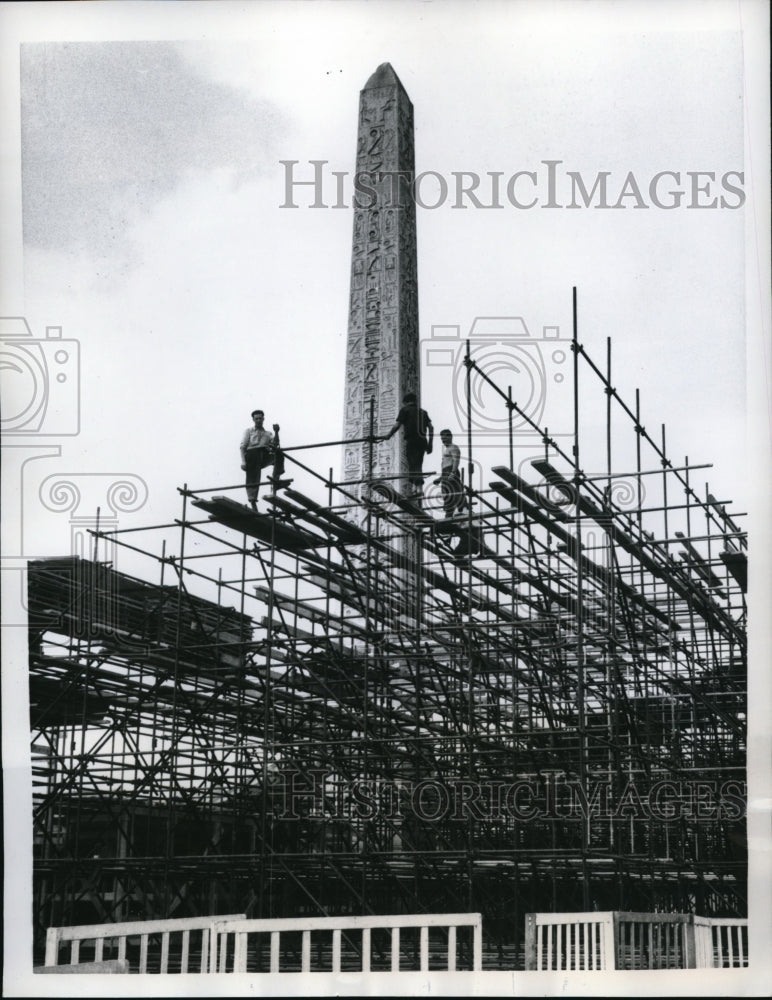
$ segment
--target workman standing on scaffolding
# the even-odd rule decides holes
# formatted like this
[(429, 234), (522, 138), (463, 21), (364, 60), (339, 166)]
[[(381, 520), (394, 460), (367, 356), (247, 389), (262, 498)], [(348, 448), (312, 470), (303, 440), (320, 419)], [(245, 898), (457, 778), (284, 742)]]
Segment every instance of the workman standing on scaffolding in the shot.
[(253, 426), (246, 429), (240, 443), (241, 467), (246, 473), (246, 484), (247, 496), (252, 509), (256, 511), (262, 469), (273, 464), (273, 480), (277, 480), (283, 472), (283, 457), (281, 453), (279, 439), (279, 424), (273, 424), (273, 436), (264, 427), (264, 411), (260, 409), (252, 411)]
[(433, 443), (433, 425), (427, 412), (418, 406), (417, 398), (414, 393), (407, 393), (403, 399), (403, 404), (389, 433), (384, 436), (382, 440), (389, 440), (401, 426), (404, 432), (405, 450), (408, 468), (408, 482), (413, 488), (413, 492), (417, 494), (422, 492), (423, 480), (422, 467), (424, 454), (431, 454)]
[(453, 443), (452, 432), (448, 429), (443, 429), (440, 433), (440, 439), (442, 443), (441, 476), (433, 482), (441, 486), (445, 516), (449, 518), (456, 512), (462, 512), (465, 506), (462, 483), (459, 469), (461, 456), (459, 447)]

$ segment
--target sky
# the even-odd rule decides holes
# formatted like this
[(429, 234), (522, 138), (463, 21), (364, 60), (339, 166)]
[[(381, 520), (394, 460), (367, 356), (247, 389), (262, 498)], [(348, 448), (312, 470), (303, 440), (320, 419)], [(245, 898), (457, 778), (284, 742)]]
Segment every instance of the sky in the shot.
[[(745, 175), (743, 42), (733, 5), (706, 6), (701, 29), (685, 28), (690, 5), (669, 4), (667, 17), (616, 4), (584, 5), (479, 4), (473, 21), (455, 4), (266, 4), (217, 15), (208, 4), (193, 6), (192, 21), (122, 5), (109, 27), (97, 19), (21, 46), (21, 173), (23, 265), (11, 315), (24, 314), (36, 340), (52, 325), (79, 343), (80, 377), (61, 388), (56, 404), (79, 412), (78, 434), (59, 436), (54, 408), (34, 440), (60, 444), (60, 455), (28, 464), (23, 488), (27, 528), (56, 548), (65, 517), (28, 504), (51, 474), (108, 472), (142, 479), (143, 505), (123, 514), (121, 526), (162, 523), (179, 514), (178, 486), (235, 485), (240, 479), (238, 441), (256, 405), (281, 426), (284, 445), (336, 440), (341, 436), (352, 210), (350, 177), (342, 208), (312, 208), (309, 188), (294, 188), (295, 210), (286, 206), (286, 160), (295, 160), (298, 180), (312, 177), (311, 160), (325, 160), (325, 200), (336, 203), (331, 171), (353, 172), (359, 91), (378, 64), (390, 60), (415, 106), (416, 170), (431, 173), (420, 189), (428, 206), (439, 199), (437, 173), (451, 186), (444, 204), (417, 210), (422, 399), (436, 426), (462, 431), (456, 412), (454, 372), (427, 364), (433, 326), (457, 327), (463, 340), (477, 316), (522, 317), (533, 339), (555, 325), (570, 338), (572, 286), (578, 290), (580, 340), (601, 366), (611, 336), (614, 382), (630, 406), (639, 387), (644, 424), (657, 440), (664, 422), (669, 452), (676, 462), (714, 463), (705, 475), (714, 495), (743, 511), (746, 497), (745, 205), (719, 181), (726, 173), (747, 199), (753, 178)], [(517, 171), (533, 172), (542, 205), (546, 202), (548, 160), (557, 161), (558, 203), (570, 204), (569, 170), (590, 189), (599, 170), (608, 172), (608, 204), (616, 203), (629, 173), (642, 193), (644, 208), (629, 193), (618, 208), (515, 208), (504, 197), (504, 183)], [(464, 170), (481, 175), (480, 201), (491, 203), (489, 173), (501, 174), (500, 209), (454, 206), (453, 174)], [(549, 428), (570, 427), (570, 378), (547, 395)], [(695, 208), (687, 171), (709, 171), (717, 177), (700, 201), (723, 197), (729, 207)], [(686, 192), (676, 209), (652, 206), (648, 186), (661, 170), (681, 175), (661, 182), (663, 204), (672, 188)], [(339, 470), (340, 450), (315, 455), (321, 471)], [(535, 186), (520, 178), (514, 197), (527, 205)], [(81, 515), (96, 501), (83, 492)]]
[[(181, 513), (177, 487), (207, 488), (240, 482), (238, 442), (255, 406), (280, 425), (284, 445), (337, 440), (341, 437), (352, 208), (310, 208), (310, 188), (296, 188), (296, 209), (285, 207), (285, 160), (297, 161), (297, 177), (311, 178), (310, 160), (326, 160), (328, 205), (336, 202), (331, 172), (354, 170), (359, 92), (379, 63), (390, 61), (415, 106), (416, 171), (430, 174), (423, 191), (430, 204), (439, 174), (452, 188), (443, 205), (417, 209), (422, 399), (436, 426), (459, 430), (451, 369), (428, 365), (433, 327), (458, 327), (462, 340), (478, 317), (521, 317), (537, 344), (547, 326), (570, 338), (572, 287), (577, 287), (580, 341), (602, 368), (611, 336), (614, 385), (631, 407), (639, 388), (643, 423), (657, 440), (664, 422), (672, 461), (714, 464), (695, 479), (739, 512), (765, 504), (769, 439), (766, 129), (757, 122), (766, 80), (763, 3), (362, 2), (204, 3), (5, 4), (3, 18), (2, 316), (25, 317), (49, 376), (50, 405), (41, 428), (5, 437), (5, 559), (68, 553), (77, 516), (88, 519), (112, 482), (128, 482), (120, 528), (169, 523)], [(540, 203), (532, 208), (453, 207), (453, 172), (509, 177), (521, 170), (535, 174)], [(547, 207), (547, 161), (557, 161), (558, 202), (569, 204), (567, 171), (580, 175), (589, 190), (599, 172), (608, 171), (608, 201), (614, 205), (631, 173), (645, 205), (629, 194), (616, 209)], [(676, 208), (653, 206), (648, 184), (663, 170), (681, 175), (658, 189), (685, 191)], [(68, 378), (54, 384), (56, 346), (46, 342), (46, 327), (61, 327)], [(5, 414), (30, 391), (23, 378), (5, 369)], [(567, 401), (553, 380), (547, 400), (550, 421), (563, 421)], [(57, 476), (77, 483), (80, 507), (51, 491)], [(601, 432), (589, 417), (588, 463), (603, 453)], [(318, 452), (318, 471), (340, 470), (340, 448)], [(690, 170), (716, 174), (708, 192), (691, 192)], [(133, 555), (121, 553), (119, 567), (143, 575)], [(522, 175), (515, 190), (524, 203), (534, 189)], [(727, 173), (743, 198), (720, 183)]]

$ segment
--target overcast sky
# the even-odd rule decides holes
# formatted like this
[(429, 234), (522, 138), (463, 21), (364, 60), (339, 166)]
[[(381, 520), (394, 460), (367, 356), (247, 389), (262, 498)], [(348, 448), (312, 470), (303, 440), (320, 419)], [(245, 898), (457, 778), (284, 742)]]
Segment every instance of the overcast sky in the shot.
[[(284, 444), (338, 439), (341, 433), (352, 209), (310, 209), (311, 191), (297, 188), (295, 209), (285, 208), (285, 160), (298, 160), (297, 177), (311, 178), (310, 160), (327, 160), (326, 171), (353, 171), (359, 90), (379, 63), (390, 60), (415, 106), (417, 170), (441, 173), (452, 189), (438, 209), (418, 208), (419, 306), (422, 339), (437, 325), (457, 325), (464, 335), (476, 316), (521, 316), (535, 339), (550, 325), (571, 336), (571, 286), (578, 286), (580, 339), (601, 365), (611, 335), (615, 384), (631, 406), (640, 387), (644, 423), (655, 438), (665, 422), (672, 459), (715, 464), (695, 480), (745, 510), (745, 208), (721, 183), (723, 174), (748, 194), (743, 145), (744, 86), (741, 26), (733, 5), (703, 6), (702, 28), (685, 30), (689, 5), (560, 5), (560, 18), (542, 4), (479, 4), (474, 21), (457, 4), (266, 4), (212, 22), (210, 5), (196, 6), (202, 38), (177, 16), (146, 15), (89, 23), (22, 46), (20, 63), (23, 218), (23, 286), (16, 301), (37, 338), (52, 324), (80, 342), (80, 434), (56, 439), (62, 455), (27, 467), (32, 488), (52, 473), (105, 471), (138, 475), (148, 486), (148, 501), (126, 524), (163, 522), (178, 512), (177, 485), (214, 486), (239, 481), (237, 441), (255, 405), (281, 424)], [(558, 161), (558, 202), (571, 202), (566, 171), (578, 172), (589, 189), (599, 171), (608, 171), (608, 202), (615, 205), (631, 171), (647, 208), (628, 192), (618, 209), (515, 208), (504, 197), (506, 180), (517, 171), (535, 172), (537, 185), (521, 177), (515, 195), (526, 205), (534, 192), (546, 202), (547, 160)], [(423, 402), (437, 425), (459, 429), (453, 399), (453, 371), (423, 366)], [(479, 173), (481, 201), (491, 202), (489, 173), (501, 173), (501, 209), (454, 208), (453, 171)], [(699, 201), (719, 200), (715, 208), (693, 210), (689, 171), (712, 171), (717, 179)], [(666, 204), (674, 188), (685, 192), (679, 208), (653, 206), (648, 185), (661, 170), (681, 174), (658, 188)], [(553, 383), (551, 429), (571, 412)], [(44, 513), (38, 538), (61, 529), (61, 520)], [(319, 455), (320, 472), (339, 465), (339, 450)], [(421, 187), (428, 205), (438, 196), (430, 179)], [(325, 197), (336, 200), (330, 174)]]
[[(768, 493), (765, 463), (745, 448), (747, 388), (752, 389), (757, 441), (769, 438), (768, 384), (758, 300), (767, 308), (767, 173), (753, 157), (768, 145), (767, 127), (747, 128), (766, 84), (763, 3), (507, 3), (9, 4), (3, 6), (2, 316), (25, 316), (37, 341), (51, 325), (79, 343), (80, 377), (50, 387), (57, 399), (44, 435), (6, 439), (29, 448), (4, 453), (5, 556), (68, 553), (70, 520), (42, 505), (39, 489), (51, 476), (76, 477), (84, 493), (80, 516), (105, 497), (83, 485), (131, 475), (145, 481), (148, 498), (138, 511), (121, 515), (121, 527), (168, 522), (180, 514), (176, 486), (211, 487), (240, 481), (238, 442), (256, 405), (281, 424), (285, 445), (337, 439), (341, 435), (352, 209), (311, 209), (307, 189), (298, 189), (296, 210), (285, 208), (284, 159), (310, 177), (309, 160), (326, 160), (328, 171), (354, 171), (359, 91), (380, 62), (391, 62), (414, 104), (417, 171), (496, 173), (535, 172), (543, 202), (547, 159), (582, 176), (588, 187), (605, 170), (612, 205), (632, 172), (648, 208), (629, 195), (619, 209), (453, 208), (453, 201), (417, 212), (420, 332), (428, 340), (434, 325), (458, 326), (464, 336), (477, 316), (521, 316), (537, 341), (545, 325), (571, 336), (571, 286), (578, 287), (580, 340), (601, 366), (611, 336), (615, 387), (632, 406), (640, 388), (643, 423), (656, 439), (666, 423), (670, 457), (715, 465), (694, 478), (741, 511)], [(458, 428), (451, 369), (422, 367), (423, 401), (437, 426)], [(661, 170), (680, 173), (684, 200), (673, 210), (652, 207), (648, 183)], [(714, 172), (716, 208), (693, 209), (688, 171)], [(744, 206), (721, 186), (723, 174), (744, 172)], [(566, 398), (551, 381), (550, 422), (565, 420)], [(4, 414), (26, 387), (6, 371)], [(340, 450), (318, 455), (319, 470), (340, 469)], [(757, 541), (766, 553), (770, 533), (762, 520)], [(13, 499), (20, 496), (25, 518), (24, 539)], [(62, 435), (77, 410), (80, 433)], [(20, 472), (20, 458), (49, 451)], [(121, 555), (120, 567), (141, 573), (132, 558)], [(526, 202), (528, 177), (516, 188)], [(53, 348), (42, 349), (53, 373)]]

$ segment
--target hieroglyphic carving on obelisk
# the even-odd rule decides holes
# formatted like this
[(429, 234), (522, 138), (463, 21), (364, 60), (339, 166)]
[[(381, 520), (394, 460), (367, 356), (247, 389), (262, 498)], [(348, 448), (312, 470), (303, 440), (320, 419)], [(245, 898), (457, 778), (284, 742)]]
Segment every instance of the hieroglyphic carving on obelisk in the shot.
[[(420, 398), (418, 332), (417, 265), (415, 204), (412, 194), (414, 166), (413, 107), (391, 64), (383, 63), (369, 79), (360, 94), (354, 209), (354, 219), (346, 367), (344, 439), (361, 438), (369, 435), (371, 402), (376, 435), (384, 435), (392, 427), (404, 394), (412, 391)], [(398, 475), (407, 471), (402, 433), (397, 434), (387, 442), (379, 442), (372, 448), (373, 468), (369, 468), (370, 449), (367, 443), (345, 445), (343, 479), (350, 482), (367, 478), (371, 472), (374, 478)], [(391, 480), (398, 490), (404, 488), (404, 481)]]

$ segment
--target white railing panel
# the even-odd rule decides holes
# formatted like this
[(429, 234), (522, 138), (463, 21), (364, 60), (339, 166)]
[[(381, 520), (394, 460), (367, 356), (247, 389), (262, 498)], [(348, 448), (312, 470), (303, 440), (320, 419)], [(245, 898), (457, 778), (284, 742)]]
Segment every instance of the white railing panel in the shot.
[(393, 927), (391, 934), (391, 972), (399, 972), (400, 966), (400, 927)]
[(187, 972), (190, 958), (192, 932), (200, 933), (201, 953), (201, 973), (210, 968), (210, 930), (217, 921), (243, 919), (244, 913), (203, 917), (179, 918), (54, 927), (48, 929), (46, 937), (45, 967), (57, 967), (60, 963), (61, 944), (70, 943), (69, 965), (80, 962), (84, 944), (93, 943), (94, 961), (103, 961), (108, 943), (117, 950), (117, 959), (126, 962), (130, 938), (139, 940), (138, 972), (148, 972), (152, 958), (157, 967), (154, 971), (168, 972), (172, 956), (179, 957), (179, 972)]
[(165, 930), (162, 934), (161, 947), (161, 953), (160, 970), (161, 974), (166, 974), (168, 970), (169, 950), (169, 932)]
[(274, 974), (280, 972), (280, 952), (279, 948), (280, 942), (280, 932), (277, 930), (271, 933), (270, 938), (270, 972)]
[(727, 968), (748, 967), (747, 936), (748, 918), (713, 918), (709, 921), (712, 938), (712, 947), (716, 966)]
[[(395, 972), (401, 969), (401, 932), (409, 929), (418, 931), (417, 943), (419, 968), (428, 972), (431, 960), (431, 928), (440, 928), (448, 933), (447, 967), (452, 970), (458, 969), (458, 927), (468, 927), (471, 931), (471, 966), (474, 971), (482, 968), (482, 920), (480, 914), (413, 914), (360, 916), (217, 920), (214, 925), (214, 935), (217, 939), (217, 957), (210, 967), (222, 972), (231, 970), (228, 948), (231, 934), (243, 937), (243, 946), (237, 944), (238, 962), (234, 957), (233, 970), (248, 971), (243, 964), (248, 953), (258, 965), (265, 948), (259, 941), (259, 935), (267, 935), (269, 943), (268, 971), (275, 974), (281, 972), (282, 954), (288, 950), (291, 964), (297, 969), (298, 956), (296, 935), (300, 935), (300, 970), (306, 972), (314, 971), (312, 960), (312, 937), (315, 932), (331, 934), (320, 947), (323, 963), (325, 954), (334, 973), (342, 971), (345, 943), (347, 956), (358, 954), (362, 971), (372, 971), (372, 930), (390, 931), (390, 969)], [(283, 935), (292, 935), (290, 943), (285, 945)]]
[(598, 971), (613, 968), (615, 949), (613, 912), (604, 912), (586, 913), (541, 913), (528, 915), (528, 937), (526, 943), (526, 967), (543, 971)]
[(428, 971), (429, 967), (429, 928), (424, 926), (420, 930), (420, 971)]
[(526, 969), (547, 971), (570, 970), (597, 971), (608, 969), (724, 968), (747, 967), (747, 918), (706, 918), (684, 913), (644, 913), (607, 911), (588, 913), (529, 913), (526, 918)]

